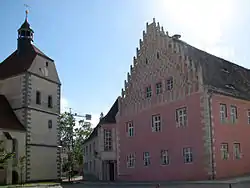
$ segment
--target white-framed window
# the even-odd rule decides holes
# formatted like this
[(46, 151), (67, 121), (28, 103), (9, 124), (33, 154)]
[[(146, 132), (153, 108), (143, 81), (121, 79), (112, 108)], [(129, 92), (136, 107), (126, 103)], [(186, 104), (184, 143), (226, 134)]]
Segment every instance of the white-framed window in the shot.
[(156, 83), (156, 94), (161, 94), (162, 92), (162, 83), (160, 82), (158, 83)]
[(230, 111), (230, 115), (231, 121), (232, 123), (236, 123), (237, 117), (237, 107), (232, 105), (231, 104)]
[(135, 153), (132, 153), (128, 155), (127, 158), (127, 168), (134, 168), (135, 166)]
[(84, 163), (84, 169), (88, 171), (88, 163), (86, 163), (88, 162)]
[(147, 86), (149, 87), (146, 87), (146, 97), (148, 98), (152, 96), (152, 90), (151, 86)]
[(153, 115), (152, 118), (152, 131), (155, 132), (160, 132), (161, 130), (161, 118), (160, 114), (156, 114), (158, 115)]
[(96, 162), (97, 161), (93, 160), (93, 172), (96, 172)]
[(149, 166), (150, 164), (150, 156), (149, 152), (143, 152), (143, 156), (144, 166)]
[(86, 155), (88, 155), (88, 146), (86, 146)]
[(247, 116), (248, 124), (250, 124), (250, 109), (248, 109), (247, 112)]
[(221, 123), (224, 123), (227, 116), (227, 111), (226, 104), (220, 104), (220, 119)]
[(221, 146), (221, 156), (223, 160), (227, 160), (229, 157), (229, 152), (228, 143), (222, 143)]
[(96, 149), (95, 142), (93, 142), (93, 151), (94, 153)]
[(134, 126), (132, 121), (126, 123), (126, 128), (127, 134), (129, 137), (133, 137), (134, 135)]
[(164, 165), (168, 165), (169, 163), (169, 154), (168, 150), (161, 150), (161, 164)]
[(92, 169), (92, 161), (90, 161), (89, 164), (89, 170), (91, 173)]
[(186, 147), (188, 148), (183, 148), (183, 151), (184, 163), (192, 163), (193, 161), (192, 148), (190, 147)]
[(233, 145), (234, 155), (235, 159), (240, 159), (241, 157), (241, 148), (240, 143), (234, 143)]
[(187, 108), (185, 107), (183, 108), (177, 109), (176, 112), (176, 117), (177, 127), (183, 127), (187, 126)]
[(166, 89), (168, 90), (172, 90), (173, 88), (173, 77), (172, 77), (168, 79), (167, 78), (166, 85)]
[(112, 149), (112, 130), (108, 129), (104, 129), (104, 151), (111, 151)]

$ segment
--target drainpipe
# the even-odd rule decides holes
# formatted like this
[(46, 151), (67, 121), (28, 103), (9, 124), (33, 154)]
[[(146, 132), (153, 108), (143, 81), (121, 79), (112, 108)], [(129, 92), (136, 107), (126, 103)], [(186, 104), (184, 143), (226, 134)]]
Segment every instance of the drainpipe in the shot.
[(212, 123), (212, 119), (211, 104), (211, 100), (213, 92), (211, 91), (212, 92), (207, 92), (208, 94), (208, 103), (209, 113), (210, 123), (209, 127), (210, 125), (210, 129), (211, 145), (211, 152), (212, 158), (211, 156), (212, 175), (212, 180), (216, 179), (215, 178), (215, 173), (214, 158), (213, 143), (213, 138), (212, 129), (213, 131)]

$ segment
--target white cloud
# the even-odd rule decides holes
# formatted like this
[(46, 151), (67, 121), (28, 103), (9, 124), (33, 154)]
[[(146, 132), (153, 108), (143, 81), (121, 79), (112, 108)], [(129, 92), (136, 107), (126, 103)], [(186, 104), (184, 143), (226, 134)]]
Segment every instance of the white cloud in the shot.
[(92, 114), (92, 118), (91, 122), (93, 127), (95, 127), (99, 122), (100, 114)]
[(61, 112), (62, 114), (63, 112), (68, 111), (69, 107), (69, 103), (67, 99), (66, 98), (62, 96), (61, 99), (61, 110), (60, 108)]
[[(70, 103), (68, 99), (62, 96), (61, 99), (61, 113), (66, 112), (64, 111), (69, 111), (70, 105)], [(92, 113), (88, 113), (91, 114), (92, 118), (90, 122), (91, 122), (92, 126), (95, 127), (99, 122), (100, 114)], [(82, 119), (81, 117), (75, 117), (76, 119), (76, 126), (80, 125), (79, 124), (78, 121)], [(80, 113), (78, 114), (84, 115), (86, 114)]]
[(236, 5), (234, 0), (188, 0), (158, 0), (155, 7), (157, 11), (156, 12), (164, 21), (166, 25), (164, 30), (168, 30), (168, 25), (172, 25), (173, 28), (181, 31), (180, 35), (183, 35), (184, 40), (192, 45), (196, 46), (196, 47), (209, 52), (214, 53), (218, 56), (221, 56), (227, 59), (231, 59), (234, 55), (234, 48), (222, 45), (223, 36), (228, 32), (228, 27), (231, 23), (231, 21), (236, 15)]
[(211, 45), (216, 43), (220, 41), (221, 37), (223, 34), (223, 28), (229, 21), (232, 16), (233, 4), (232, 0), (202, 0), (188, 0), (190, 1), (182, 0), (164, 0), (165, 4), (166, 10), (169, 14), (173, 23), (179, 24), (183, 28), (188, 31), (191, 36), (200, 41), (204, 44)]

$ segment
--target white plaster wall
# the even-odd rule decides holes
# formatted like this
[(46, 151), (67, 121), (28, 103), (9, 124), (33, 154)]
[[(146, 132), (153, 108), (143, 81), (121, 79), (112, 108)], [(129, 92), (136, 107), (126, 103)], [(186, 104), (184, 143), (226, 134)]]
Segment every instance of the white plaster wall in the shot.
[(22, 89), (24, 78), (24, 74), (20, 75), (6, 79), (2, 81), (1, 93), (5, 95), (9, 102), (13, 109), (14, 108), (18, 108), (22, 106)]
[(56, 163), (57, 155), (57, 148), (47, 147), (36, 147), (30, 146), (31, 153), (30, 160), (30, 167), (31, 171), (30, 176), (30, 180), (40, 180), (57, 179), (57, 161)]
[[(98, 137), (94, 137), (96, 138), (93, 138), (82, 146), (85, 148), (85, 155), (83, 156), (84, 162), (88, 164), (88, 168), (86, 170), (84, 167), (84, 173), (87, 174), (91, 174), (96, 176), (97, 177), (99, 176), (100, 170), (99, 164), (100, 164), (99, 148), (98, 145)], [(88, 146), (88, 155), (86, 155), (86, 146)], [(98, 152), (98, 155), (96, 156), (94, 155), (94, 151)], [(89, 151), (89, 147), (91, 144), (91, 154)], [(92, 163), (92, 167), (90, 170), (90, 161)], [(93, 146), (95, 142), (95, 149)], [(94, 162), (95, 164), (95, 169), (94, 166)]]
[[(87, 162), (91, 161), (95, 159), (94, 153), (94, 149), (96, 151), (99, 153), (98, 146), (98, 137), (96, 137), (92, 139), (82, 146), (85, 148), (85, 150), (84, 161)], [(88, 146), (88, 155), (86, 155), (86, 150), (86, 146)], [(91, 152), (90, 154), (89, 150), (91, 144)], [(93, 148), (94, 142), (95, 144), (95, 149)]]
[[(6, 132), (8, 132), (11, 136), (12, 138), (17, 140), (17, 151), (16, 155), (18, 160), (19, 158), (20, 157), (25, 156), (26, 152), (25, 151), (25, 132), (12, 131), (6, 130), (0, 130), (0, 140), (4, 140), (4, 146), (6, 150), (7, 151), (12, 152), (12, 140), (7, 140), (5, 136), (3, 135), (3, 131)], [(12, 170), (16, 170), (19, 174), (19, 179), (20, 181), (21, 174), (20, 169), (16, 166), (12, 166), (12, 162), (11, 159), (8, 163), (8, 182), (11, 183), (12, 174), (11, 176)], [(23, 180), (25, 180), (26, 173), (24, 168), (23, 172)], [(18, 162), (19, 164), (19, 161)]]
[(48, 62), (48, 68), (47, 66), (48, 72), (48, 76), (45, 76), (46, 78), (54, 81), (58, 83), (60, 82), (58, 74), (56, 68), (55, 63), (39, 55), (37, 55), (28, 71), (29, 71), (38, 75), (44, 77), (44, 73), (43, 75), (42, 71), (46, 66), (46, 62)]
[(14, 110), (15, 114), (20, 122), (25, 126), (25, 125), (24, 122), (25, 124), (23, 114), (24, 109), (16, 109), (18, 110)]
[(1, 79), (0, 81), (0, 94), (2, 94), (2, 91), (1, 90), (3, 85), (3, 81)]
[[(55, 66), (53, 62), (39, 55), (37, 55), (29, 70), (28, 71), (32, 73), (30, 76), (30, 102), (29, 107), (31, 107), (30, 114), (30, 122), (29, 126), (30, 136), (29, 146), (30, 154), (30, 180), (41, 180), (56, 179), (58, 178), (57, 169), (57, 160), (59, 156), (57, 145), (58, 145), (58, 130), (57, 132), (58, 123), (57, 122), (60, 105), (59, 92), (59, 80)], [(40, 91), (41, 95), (41, 105), (36, 104), (36, 91)], [(52, 96), (52, 108), (48, 108), (48, 96)], [(49, 120), (52, 120), (52, 128), (49, 128), (48, 125)], [(45, 75), (41, 72), (47, 69), (48, 71), (48, 75)], [(48, 62), (48, 67), (46, 67), (46, 62)]]
[[(19, 159), (21, 157), (26, 156), (26, 149), (25, 151), (26, 147), (26, 132), (21, 132), (11, 131), (13, 132), (9, 132), (12, 137), (13, 138), (17, 140), (17, 151), (18, 151), (16, 155), (17, 155), (17, 159)], [(19, 168), (15, 167), (14, 169), (19, 173), (19, 179), (21, 178), (20, 173), (21, 173)], [(25, 168), (23, 170), (23, 180), (25, 180), (26, 175)]]
[[(58, 85), (55, 83), (50, 82), (44, 79), (42, 79), (34, 75), (31, 75), (31, 98), (30, 107), (36, 108), (50, 112), (57, 113), (58, 111), (57, 95), (58, 93)], [(41, 105), (36, 104), (36, 92), (37, 90), (41, 92)], [(52, 96), (53, 108), (48, 108), (48, 96), (50, 95)]]
[[(31, 110), (31, 121), (30, 128), (31, 126), (30, 133), (31, 138), (30, 143), (35, 144), (43, 144), (57, 146), (57, 117), (56, 115), (48, 114), (41, 112), (33, 110)], [(48, 121), (51, 120), (52, 120), (52, 127), (50, 130), (48, 127)]]

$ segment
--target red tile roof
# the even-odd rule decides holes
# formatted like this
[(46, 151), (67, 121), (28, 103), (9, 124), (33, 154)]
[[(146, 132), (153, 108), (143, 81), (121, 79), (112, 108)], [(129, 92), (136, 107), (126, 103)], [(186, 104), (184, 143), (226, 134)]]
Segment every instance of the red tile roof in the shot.
[(26, 49), (28, 53), (18, 53), (18, 49), (14, 52), (1, 63), (0, 64), (0, 79), (4, 79), (23, 73), (27, 71), (30, 67), (34, 60), (37, 54), (38, 55), (42, 56), (52, 61), (54, 61), (48, 57), (36, 47), (34, 45), (30, 44), (30, 45), (26, 47), (29, 49)]
[(25, 131), (25, 128), (18, 119), (12, 109), (8, 101), (4, 95), (0, 95), (0, 129), (5, 129), (16, 130)]

